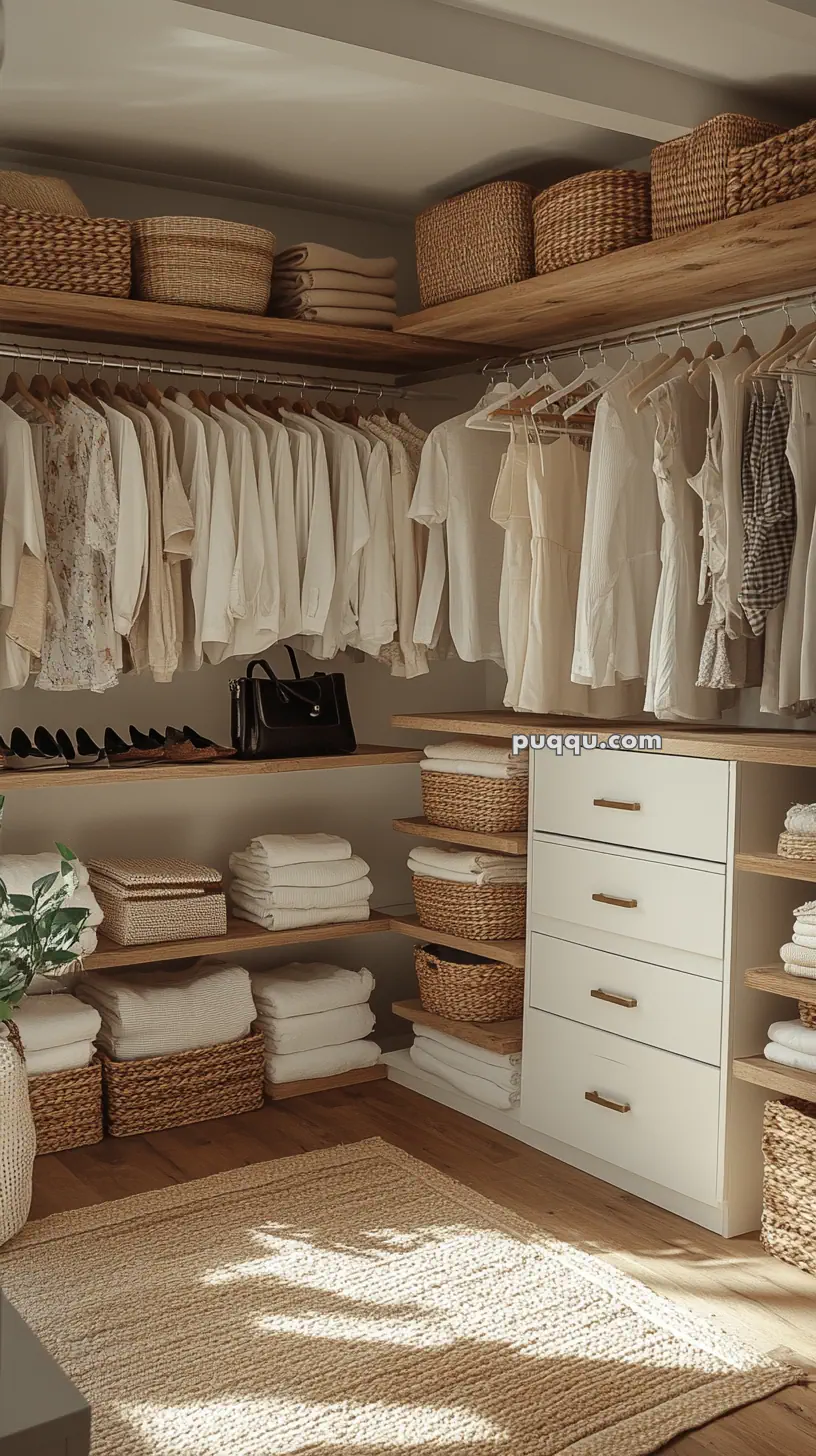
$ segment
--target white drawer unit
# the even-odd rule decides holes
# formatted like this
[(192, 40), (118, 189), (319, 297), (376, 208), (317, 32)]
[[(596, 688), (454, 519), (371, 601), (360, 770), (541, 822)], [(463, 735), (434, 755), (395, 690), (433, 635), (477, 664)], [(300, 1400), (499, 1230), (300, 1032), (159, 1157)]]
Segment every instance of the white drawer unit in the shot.
[(536, 752), (533, 826), (535, 830), (724, 863), (727, 856), (729, 765), (725, 762), (648, 753), (596, 749), (577, 755)]
[(526, 1014), (521, 1109), (522, 1122), (556, 1140), (706, 1205), (718, 1199), (718, 1143), (720, 1076), (717, 1068), (530, 1008)]
[(722, 982), (539, 934), (532, 934), (527, 1000), (531, 1007), (715, 1066), (721, 1061)]

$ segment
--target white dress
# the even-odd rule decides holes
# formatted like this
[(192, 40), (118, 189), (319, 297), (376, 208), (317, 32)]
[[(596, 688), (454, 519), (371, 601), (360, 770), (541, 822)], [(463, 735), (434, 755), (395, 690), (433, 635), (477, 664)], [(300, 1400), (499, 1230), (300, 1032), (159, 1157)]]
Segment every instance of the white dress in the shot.
[(212, 490), (205, 428), (191, 406), (163, 398), (161, 409), (166, 415), (172, 432), (181, 479), (193, 519), (192, 556), (182, 562), (183, 619), (181, 667), (187, 670), (197, 670), (203, 663), (203, 633), (210, 541), (210, 525)]
[(783, 620), (780, 672), (780, 705), (784, 707), (816, 701), (816, 378), (798, 374), (793, 380), (791, 416), (787, 452), (795, 483), (796, 495), (797, 527)]
[(529, 628), (532, 567), (532, 528), (527, 475), (529, 446), (526, 438), (514, 429), (511, 433), (511, 442), (502, 463), (491, 507), (491, 519), (504, 530), (504, 549), (499, 601), (499, 625), (507, 678), (504, 702), (507, 707), (517, 708), (526, 654)]
[(293, 459), (296, 533), (301, 589), (301, 620), (303, 633), (319, 635), (324, 629), (334, 589), (336, 569), (333, 525), (327, 456), (321, 431), (300, 415), (282, 409), (281, 416), (289, 436)]
[[(44, 578), (46, 555), (45, 528), (30, 425), (0, 400), (0, 518), (2, 522), (0, 540), (0, 687), (20, 688), (26, 683), (31, 665), (31, 652), (7, 635), (16, 596), (21, 564), (25, 553), (39, 563)], [(44, 625), (44, 616), (39, 613), (40, 624)]]
[(211, 406), (212, 419), (220, 426), (224, 436), (229, 468), (236, 542), (236, 565), (233, 583), (233, 624), (230, 643), (207, 643), (207, 654), (211, 662), (219, 662), (233, 653), (235, 637), (238, 629), (250, 634), (254, 627), (263, 582), (264, 564), (264, 539), (250, 432), (247, 426), (227, 413)]
[(360, 566), (362, 550), (369, 538), (370, 531), (363, 476), (354, 441), (317, 412), (308, 421), (322, 433), (328, 462), (331, 508), (334, 530), (335, 580), (327, 619), (321, 636), (304, 645), (311, 655), (321, 659), (331, 659), (353, 641), (358, 622)]
[(247, 415), (262, 429), (267, 441), (276, 523), (280, 589), (279, 635), (282, 640), (300, 633), (302, 623), (300, 574), (295, 513), (295, 491), (293, 457), (288, 432), (280, 421), (247, 407)]

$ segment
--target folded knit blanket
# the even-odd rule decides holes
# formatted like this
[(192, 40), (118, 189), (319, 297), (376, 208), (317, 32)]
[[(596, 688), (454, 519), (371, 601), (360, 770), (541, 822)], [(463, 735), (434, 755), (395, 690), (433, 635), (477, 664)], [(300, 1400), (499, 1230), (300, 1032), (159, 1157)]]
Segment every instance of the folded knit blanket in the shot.
[(288, 865), (349, 859), (353, 853), (349, 841), (339, 837), (322, 833), (305, 834), (278, 834), (257, 836), (251, 840), (250, 844), (242, 853), (246, 859), (262, 867), (272, 869)]
[(364, 859), (354, 854), (347, 858), (321, 862), (309, 861), (277, 867), (269, 867), (243, 852), (235, 852), (230, 856), (229, 865), (233, 874), (247, 886), (262, 889), (273, 889), (280, 886), (324, 888), (341, 885), (361, 879), (368, 875), (370, 867)]
[(278, 316), (295, 318), (312, 322), (321, 322), (353, 327), (380, 329), (394, 329), (396, 314), (387, 312), (379, 308), (363, 307), (349, 307), (317, 306), (302, 304), (277, 306), (275, 312)]
[(289, 247), (276, 255), (274, 272), (307, 269), (332, 269), (373, 278), (394, 278), (397, 270), (397, 261), (395, 257), (373, 258), (363, 258), (326, 245), (306, 242)]
[(782, 1065), (811, 1072), (816, 1072), (816, 1054), (809, 1054), (778, 1043), (771, 1040), (765, 1047), (764, 1055), (769, 1060)]
[(259, 1007), (258, 1018), (264, 1033), (266, 1052), (278, 1054), (291, 1054), (344, 1044), (365, 1038), (373, 1030), (375, 1017), (367, 1002), (315, 1013), (279, 1018), (271, 1017)]
[(266, 914), (248, 910), (233, 901), (235, 918), (258, 924), (270, 931), (283, 930), (360, 921), (367, 921), (370, 917), (370, 910), (367, 902), (346, 906), (309, 910), (292, 910), (282, 909), (271, 911)]
[(327, 963), (300, 963), (296, 962), (270, 970), (250, 973), (254, 1000), (260, 1014), (280, 1019), (299, 1017), (368, 1002), (375, 985), (374, 978), (368, 969), (353, 970)]
[(421, 771), (459, 774), (494, 779), (526, 778), (529, 772), (527, 762), (520, 758), (507, 763), (495, 763), (482, 760), (426, 758), (420, 761)]
[(509, 1110), (519, 1102), (519, 1091), (509, 1091), (480, 1075), (473, 1075), (446, 1064), (436, 1056), (426, 1051), (415, 1042), (410, 1049), (411, 1060), (421, 1069), (429, 1072), (443, 1081), (479, 1101), (496, 1108)]
[(256, 1016), (248, 972), (243, 967), (225, 962), (201, 960), (189, 969), (132, 973), (88, 973), (77, 987), (76, 996), (99, 1011), (103, 1025), (96, 1042), (113, 1057), (120, 1060), (147, 1058), (216, 1045), (246, 1036)]
[(472, 871), (439, 865), (432, 866), (421, 860), (416, 859), (413, 850), (408, 860), (408, 866), (412, 873), (422, 877), (436, 878), (458, 883), (479, 886), (490, 884), (504, 884), (525, 885), (527, 877), (526, 859), (521, 862), (510, 860), (503, 865), (492, 865), (484, 869)]
[(26, 996), (15, 1010), (14, 1017), (25, 1050), (35, 1052), (85, 1040), (93, 1041), (101, 1026), (101, 1019), (96, 1009), (83, 1003), (72, 994), (50, 996), (38, 995), (32, 997)]
[(26, 1071), (30, 1077), (89, 1066), (96, 1049), (93, 1040), (84, 1039), (80, 1041), (36, 1051), (25, 1050)]
[(413, 1024), (415, 1034), (439, 1044), (439, 1046), (455, 1051), (466, 1053), (473, 1061), (481, 1063), (486, 1067), (492, 1067), (502, 1071), (510, 1070), (516, 1072), (520, 1070), (522, 1058), (520, 1053), (501, 1054), (490, 1049), (462, 1042), (460, 1038), (454, 1037), (429, 1026)]
[(284, 297), (279, 295), (273, 290), (272, 299), (277, 311), (284, 312), (291, 310), (301, 311), (307, 308), (323, 309), (332, 308), (374, 310), (392, 314), (396, 313), (396, 298), (377, 293), (368, 293), (349, 291), (339, 288), (316, 287), (294, 294), (288, 294)]
[[(53, 873), (59, 873), (61, 865), (61, 858), (58, 852), (46, 852), (33, 855), (20, 855), (12, 854), (0, 855), (0, 877), (9, 893), (30, 895), (35, 881)], [(77, 888), (87, 886), (89, 882), (88, 868), (79, 861), (72, 861), (71, 866), (75, 876)]]
[(478, 1061), (467, 1054), (465, 1043), (461, 1043), (459, 1048), (453, 1049), (422, 1035), (422, 1028), (418, 1027), (413, 1045), (447, 1066), (481, 1079), (486, 1079), (509, 1094), (518, 1093), (521, 1082), (521, 1067), (501, 1068)]
[(816, 836), (816, 804), (796, 804), (789, 809), (786, 815), (784, 823), (785, 830), (790, 833), (806, 836)]
[(813, 979), (816, 979), (816, 948), (811, 949), (790, 942), (780, 947), (780, 955), (787, 973)]
[(807, 1027), (798, 1018), (794, 1020), (773, 1023), (768, 1030), (768, 1036), (771, 1041), (794, 1050), (816, 1056), (816, 1028)]
[(469, 762), (478, 761), (500, 764), (506, 764), (523, 762), (526, 767), (528, 759), (526, 750), (523, 754), (514, 755), (511, 750), (471, 740), (458, 739), (440, 744), (425, 745), (424, 753), (426, 758), (439, 758), (457, 760), (465, 759)]
[(265, 1078), (268, 1083), (277, 1084), (333, 1076), (344, 1072), (374, 1065), (380, 1060), (381, 1049), (375, 1042), (366, 1039), (307, 1051), (284, 1054), (267, 1053), (265, 1060)]
[(364, 877), (344, 884), (324, 887), (277, 887), (273, 889), (261, 889), (239, 878), (232, 882), (229, 893), (233, 902), (251, 910), (267, 913), (279, 908), (290, 909), (312, 909), (334, 907), (367, 902), (373, 892), (373, 884), (369, 878)]
[[(810, 929), (805, 930), (796, 928), (795, 925), (792, 939), (794, 944), (800, 947), (804, 947), (810, 949), (816, 949), (816, 927), (814, 933), (810, 933)], [(801, 924), (801, 922), (796, 923)]]
[(393, 277), (379, 278), (337, 269), (281, 269), (276, 267), (272, 283), (272, 300), (291, 298), (313, 291), (340, 290), (357, 294), (395, 298), (397, 290), (396, 281)]

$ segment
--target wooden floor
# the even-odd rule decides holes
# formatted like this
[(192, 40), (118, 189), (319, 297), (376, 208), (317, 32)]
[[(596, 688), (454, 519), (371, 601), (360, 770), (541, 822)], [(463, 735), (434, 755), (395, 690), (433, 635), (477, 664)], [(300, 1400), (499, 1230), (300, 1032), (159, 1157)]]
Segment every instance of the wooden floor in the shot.
[[(33, 1217), (161, 1187), (258, 1161), (378, 1135), (528, 1218), (556, 1236), (607, 1259), (660, 1292), (708, 1315), (761, 1349), (785, 1352), (816, 1373), (816, 1279), (764, 1255), (755, 1237), (726, 1241), (392, 1083), (380, 1082), (291, 1100), (236, 1118), (124, 1140), (108, 1139), (93, 1147), (36, 1160)], [(816, 1448), (816, 1385), (794, 1387), (670, 1443), (665, 1449), (686, 1456), (811, 1456)]]

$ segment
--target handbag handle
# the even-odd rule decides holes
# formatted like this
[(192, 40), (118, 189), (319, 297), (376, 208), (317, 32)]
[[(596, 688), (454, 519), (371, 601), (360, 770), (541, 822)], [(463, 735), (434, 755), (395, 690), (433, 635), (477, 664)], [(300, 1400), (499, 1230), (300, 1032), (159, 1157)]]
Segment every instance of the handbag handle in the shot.
[[(247, 678), (252, 679), (256, 668), (262, 669), (270, 680), (277, 681), (277, 676), (266, 660), (262, 659), (253, 659), (247, 665)], [(285, 644), (290, 660), (295, 679), (300, 679), (301, 675), (295, 653), (290, 645)]]

